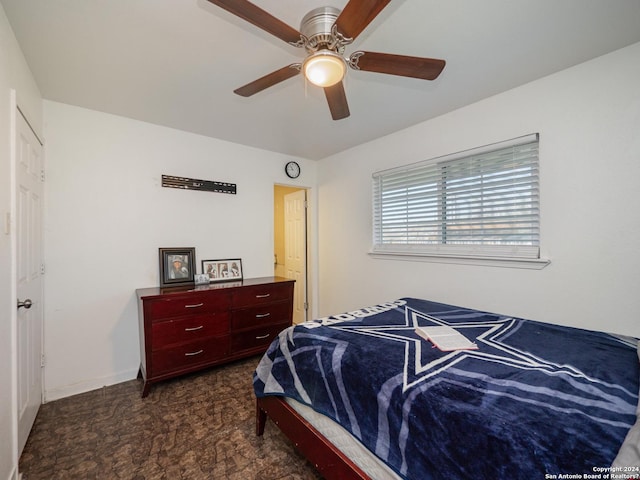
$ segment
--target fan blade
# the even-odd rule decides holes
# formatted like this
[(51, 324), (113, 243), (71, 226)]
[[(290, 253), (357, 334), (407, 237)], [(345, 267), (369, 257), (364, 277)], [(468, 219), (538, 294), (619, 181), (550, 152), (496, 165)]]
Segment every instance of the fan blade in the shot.
[(324, 88), (325, 94), (333, 120), (338, 120), (349, 117), (350, 114), (345, 92), (342, 82), (340, 82), (332, 86)]
[(350, 0), (346, 5), (335, 22), (338, 32), (347, 38), (355, 39), (384, 8), (389, 4), (391, 0)]
[(245, 20), (288, 43), (296, 45), (301, 41), (301, 36), (300, 32), (248, 1), (244, 0), (207, 0), (210, 2)]
[(241, 96), (248, 97), (253, 95), (265, 89), (275, 85), (300, 73), (301, 64), (298, 63), (289, 65), (264, 76), (258, 79), (235, 90), (233, 92)]
[(437, 78), (445, 67), (446, 62), (443, 60), (372, 52), (354, 52), (349, 59), (349, 64), (353, 69), (409, 77), (427, 80), (433, 80)]

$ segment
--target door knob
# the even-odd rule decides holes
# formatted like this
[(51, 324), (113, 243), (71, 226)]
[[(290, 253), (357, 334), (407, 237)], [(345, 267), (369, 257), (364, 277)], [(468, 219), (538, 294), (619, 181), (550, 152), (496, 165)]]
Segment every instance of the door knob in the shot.
[(27, 309), (31, 308), (32, 304), (32, 302), (30, 299), (26, 299), (23, 301), (18, 300), (17, 302), (17, 306), (18, 310), (19, 308), (23, 307), (26, 309)]

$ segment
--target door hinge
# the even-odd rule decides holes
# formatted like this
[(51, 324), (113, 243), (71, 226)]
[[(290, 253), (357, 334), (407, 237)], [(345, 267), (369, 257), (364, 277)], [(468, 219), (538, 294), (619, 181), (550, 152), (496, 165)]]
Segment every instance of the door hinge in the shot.
[(45, 367), (45, 356), (43, 353), (41, 356), (41, 362), (40, 366), (43, 367)]
[(44, 169), (41, 169), (41, 174), (40, 176), (41, 182), (45, 182), (45, 173)]
[(45, 273), (45, 266), (43, 262), (40, 266), (40, 271), (41, 275), (44, 275)]
[(305, 301), (303, 307), (305, 311), (307, 311), (309, 307), (309, 304), (306, 302)]

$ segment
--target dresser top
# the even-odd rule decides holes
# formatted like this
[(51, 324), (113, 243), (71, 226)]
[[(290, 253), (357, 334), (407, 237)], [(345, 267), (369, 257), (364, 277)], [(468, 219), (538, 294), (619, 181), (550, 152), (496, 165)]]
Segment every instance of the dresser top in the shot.
[(144, 298), (169, 295), (174, 294), (181, 294), (195, 292), (216, 290), (267, 284), (294, 282), (295, 280), (288, 278), (273, 276), (267, 277), (251, 278), (235, 281), (229, 281), (219, 282), (202, 285), (196, 285), (192, 284), (180, 286), (164, 287), (157, 287), (141, 288), (136, 290), (138, 298)]

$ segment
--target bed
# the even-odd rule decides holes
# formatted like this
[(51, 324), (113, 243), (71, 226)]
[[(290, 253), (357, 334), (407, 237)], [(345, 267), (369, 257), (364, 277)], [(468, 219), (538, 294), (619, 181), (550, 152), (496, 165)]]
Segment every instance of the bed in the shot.
[[(463, 479), (640, 478), (638, 403), (640, 368), (638, 339), (500, 315), (413, 298), (402, 299), (312, 321), (285, 329), (272, 343), (254, 372), (254, 388), (257, 400), (256, 432), (260, 435), (269, 416), (326, 478), (425, 479)], [(416, 333), (415, 327), (450, 326), (477, 345), (475, 350), (441, 351)]]

